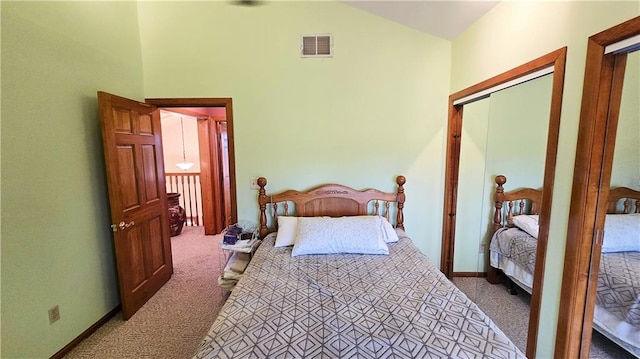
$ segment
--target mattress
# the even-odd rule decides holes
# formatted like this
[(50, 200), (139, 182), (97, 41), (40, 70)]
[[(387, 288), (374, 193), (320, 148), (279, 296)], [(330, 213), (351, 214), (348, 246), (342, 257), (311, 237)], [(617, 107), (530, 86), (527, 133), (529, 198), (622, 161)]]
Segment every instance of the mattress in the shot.
[(262, 243), (201, 345), (194, 358), (465, 358), (524, 358), (523, 354), (481, 310), (446, 278), (415, 246), (410, 239), (402, 235), (398, 242), (389, 244), (389, 255), (330, 254), (291, 257), (291, 247), (274, 248), (274, 235), (269, 235)]

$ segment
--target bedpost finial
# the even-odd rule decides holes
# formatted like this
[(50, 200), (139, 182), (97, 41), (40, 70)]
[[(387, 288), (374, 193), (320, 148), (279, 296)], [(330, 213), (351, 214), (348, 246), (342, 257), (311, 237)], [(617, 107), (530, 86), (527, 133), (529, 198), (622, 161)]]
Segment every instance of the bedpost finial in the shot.
[(405, 184), (406, 182), (406, 178), (404, 176), (400, 175), (401, 176), (397, 176), (396, 180), (397, 184), (401, 186)]
[(266, 178), (262, 177), (259, 177), (257, 181), (258, 186), (261, 187), (265, 187), (267, 183), (267, 182)]
[(497, 175), (495, 179), (496, 184), (500, 185), (501, 186), (505, 184), (507, 180), (505, 176), (503, 175)]

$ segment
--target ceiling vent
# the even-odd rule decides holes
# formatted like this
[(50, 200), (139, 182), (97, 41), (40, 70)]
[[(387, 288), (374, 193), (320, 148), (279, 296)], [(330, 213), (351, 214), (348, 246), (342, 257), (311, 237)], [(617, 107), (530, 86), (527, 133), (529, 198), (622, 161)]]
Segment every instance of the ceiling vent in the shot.
[(332, 57), (332, 49), (333, 47), (332, 36), (327, 34), (323, 34), (321, 35), (303, 35), (301, 38), (301, 57)]

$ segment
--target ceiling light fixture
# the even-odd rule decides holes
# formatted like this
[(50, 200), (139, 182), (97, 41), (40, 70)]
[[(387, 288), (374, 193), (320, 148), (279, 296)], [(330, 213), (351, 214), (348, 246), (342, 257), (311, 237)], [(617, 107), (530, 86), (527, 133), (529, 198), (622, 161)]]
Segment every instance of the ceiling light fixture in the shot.
[(194, 164), (195, 163), (187, 162), (186, 161), (185, 143), (184, 134), (183, 122), (183, 118), (181, 115), (181, 127), (182, 141), (183, 157), (183, 161), (181, 162), (176, 163), (176, 166), (185, 171), (189, 170)]

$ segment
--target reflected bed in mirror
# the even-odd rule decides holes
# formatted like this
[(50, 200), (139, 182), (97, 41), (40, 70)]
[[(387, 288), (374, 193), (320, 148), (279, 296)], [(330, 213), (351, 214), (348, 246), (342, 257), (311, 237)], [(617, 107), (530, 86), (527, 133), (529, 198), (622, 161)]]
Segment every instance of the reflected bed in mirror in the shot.
[[(608, 210), (598, 283), (596, 309), (594, 315), (594, 329), (631, 353), (640, 356), (640, 319), (637, 315), (637, 309), (640, 305), (640, 219), (640, 191), (622, 187), (616, 187), (609, 190)], [(490, 258), (491, 268), (486, 279), (495, 284), (500, 283), (502, 275), (508, 278), (509, 285), (518, 287), (530, 294), (532, 290), (538, 231), (538, 209), (541, 203), (541, 189), (521, 188), (511, 191), (505, 191), (504, 185), (507, 180), (504, 176), (496, 176), (494, 229), (496, 230), (491, 240), (490, 249)]]
[[(640, 357), (640, 316), (637, 311), (640, 306), (640, 215), (633, 213), (640, 213), (640, 186), (638, 182), (640, 173), (640, 52), (636, 51), (627, 55), (615, 141), (613, 160), (604, 226), (598, 280), (593, 319), (593, 328), (600, 328), (603, 334)], [(615, 290), (604, 291), (613, 286)], [(592, 346), (591, 352), (595, 354)]]
[(510, 293), (515, 294), (514, 285), (518, 285), (528, 293), (532, 294), (533, 278), (535, 271), (537, 243), (539, 232), (539, 209), (542, 203), (542, 189), (522, 188), (512, 191), (504, 192), (504, 185), (507, 181), (506, 176), (500, 175), (495, 178), (496, 185), (494, 199), (495, 206), (493, 224), (493, 234), (490, 241), (489, 250), (490, 268), (488, 269), (487, 280), (493, 284), (499, 283), (501, 274), (507, 276), (510, 282)]
[(599, 271), (597, 292), (593, 323), (594, 329), (640, 358), (640, 317), (637, 312), (640, 307), (640, 192), (624, 187), (610, 188), (607, 207)]

